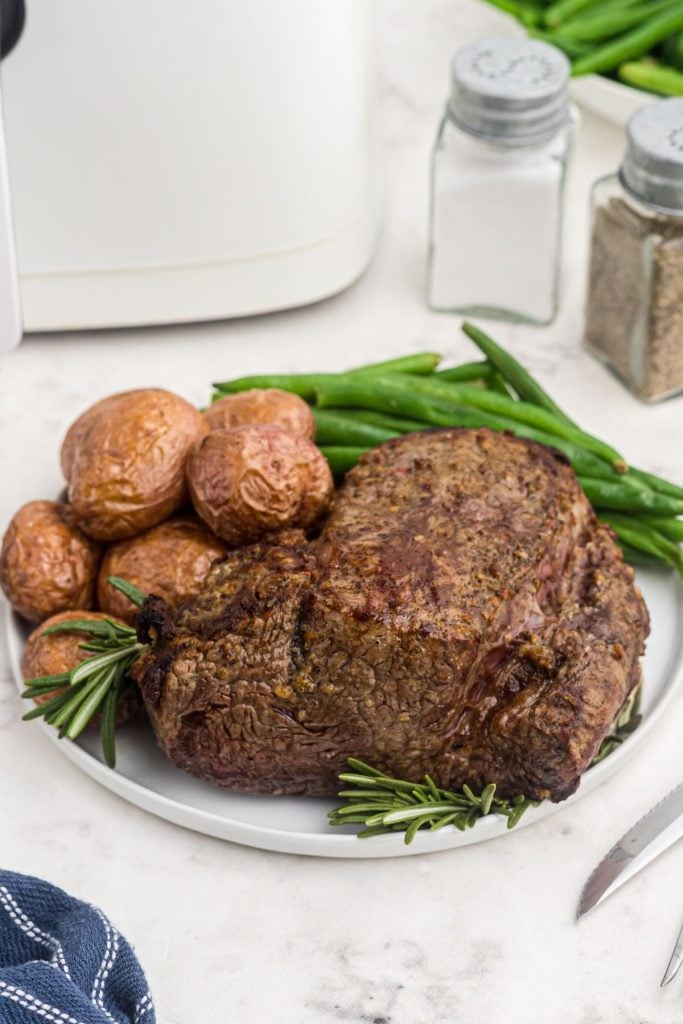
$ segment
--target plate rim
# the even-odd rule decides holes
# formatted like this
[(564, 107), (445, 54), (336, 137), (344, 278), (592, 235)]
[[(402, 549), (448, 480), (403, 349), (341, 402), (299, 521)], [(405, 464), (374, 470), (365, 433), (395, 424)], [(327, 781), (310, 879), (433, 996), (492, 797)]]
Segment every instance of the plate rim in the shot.
[[(219, 839), (258, 849), (303, 855), (347, 859), (371, 859), (441, 852), (495, 839), (509, 833), (499, 815), (482, 819), (471, 829), (463, 833), (450, 826), (436, 833), (419, 832), (411, 846), (405, 846), (403, 834), (399, 833), (374, 837), (372, 846), (358, 840), (356, 834), (324, 832), (304, 832), (256, 824), (194, 806), (168, 796), (113, 770), (74, 741), (58, 738), (54, 728), (39, 720), (37, 725), (63, 755), (85, 774), (114, 794), (144, 811), (184, 828)], [(607, 758), (585, 773), (576, 792), (567, 799), (558, 803), (547, 801), (528, 810), (517, 826), (517, 830), (531, 825), (569, 806), (612, 776), (640, 745), (647, 740), (683, 684), (683, 640), (681, 640), (668, 673), (664, 689), (656, 703), (636, 730)], [(11, 674), (19, 692), (24, 687), (20, 666), (20, 623), (25, 625), (3, 597), (2, 606), (3, 628)], [(679, 613), (683, 613), (683, 586), (675, 584)], [(457, 837), (459, 842), (447, 841)]]
[[(571, 84), (571, 95), (575, 102), (598, 118), (624, 130), (634, 112), (651, 102), (662, 97), (619, 81), (613, 80), (597, 73), (573, 78)], [(618, 109), (612, 108), (615, 103)]]

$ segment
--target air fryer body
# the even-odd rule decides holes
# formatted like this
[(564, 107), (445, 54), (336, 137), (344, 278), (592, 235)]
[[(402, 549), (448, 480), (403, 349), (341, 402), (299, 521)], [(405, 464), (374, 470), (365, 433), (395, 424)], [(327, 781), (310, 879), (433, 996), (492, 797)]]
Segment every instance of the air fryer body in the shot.
[(44, 330), (199, 320), (251, 314), (311, 302), (344, 288), (361, 273), (370, 256), (374, 231), (376, 178), (372, 119), (371, 6), (364, 0), (192, 0), (28, 0), (26, 25), (19, 43), (3, 64), (5, 127), (25, 329)]

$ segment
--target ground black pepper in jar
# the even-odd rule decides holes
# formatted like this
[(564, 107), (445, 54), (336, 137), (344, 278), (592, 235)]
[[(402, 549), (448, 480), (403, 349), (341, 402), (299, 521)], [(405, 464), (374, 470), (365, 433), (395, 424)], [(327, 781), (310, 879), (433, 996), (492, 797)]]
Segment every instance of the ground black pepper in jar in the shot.
[(683, 391), (683, 99), (655, 101), (633, 115), (628, 125), (627, 151), (620, 172), (597, 181), (593, 191), (593, 223), (585, 338), (587, 346), (613, 369), (638, 396), (652, 402)]

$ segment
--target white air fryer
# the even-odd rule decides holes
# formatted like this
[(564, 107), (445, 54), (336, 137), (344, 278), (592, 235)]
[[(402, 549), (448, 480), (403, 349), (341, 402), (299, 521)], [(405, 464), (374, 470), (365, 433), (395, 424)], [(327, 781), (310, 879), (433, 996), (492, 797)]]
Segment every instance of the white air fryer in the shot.
[[(312, 302), (343, 289), (363, 271), (372, 252), (376, 209), (376, 174), (372, 116), (372, 4), (364, 0), (83, 0), (26, 0), (26, 24), (2, 67), (4, 126), (24, 330), (33, 331), (192, 321), (254, 314)], [(11, 230), (0, 198), (1, 264), (11, 266)], [(3, 9), (20, 22), (21, 0), (3, 0)]]

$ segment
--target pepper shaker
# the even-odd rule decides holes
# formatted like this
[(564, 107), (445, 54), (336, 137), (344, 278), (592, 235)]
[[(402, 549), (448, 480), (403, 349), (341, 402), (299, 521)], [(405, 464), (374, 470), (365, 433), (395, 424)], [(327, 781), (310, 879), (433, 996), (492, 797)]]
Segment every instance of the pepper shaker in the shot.
[(626, 153), (619, 172), (597, 180), (592, 192), (592, 236), (585, 333), (586, 345), (616, 373), (636, 395), (653, 402), (683, 391), (683, 99), (667, 99), (653, 102), (634, 114), (628, 123)]
[(554, 47), (534, 39), (487, 38), (458, 51), (451, 64), (451, 93), (433, 150), (427, 302), (435, 310), (538, 323), (550, 323), (557, 313), (563, 191), (576, 115), (568, 95), (570, 68), (566, 57)]

